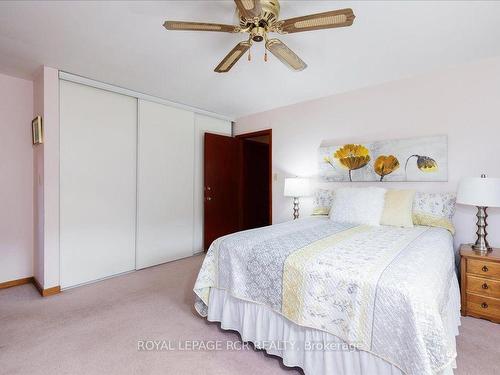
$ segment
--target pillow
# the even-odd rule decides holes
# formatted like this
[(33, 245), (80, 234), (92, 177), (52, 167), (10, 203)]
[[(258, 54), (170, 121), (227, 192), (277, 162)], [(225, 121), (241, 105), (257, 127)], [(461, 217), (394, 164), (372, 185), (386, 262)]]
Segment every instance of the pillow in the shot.
[(380, 224), (385, 225), (409, 228), (414, 227), (412, 213), (415, 191), (411, 190), (387, 190), (385, 197), (385, 204)]
[(312, 215), (327, 215), (329, 214), (333, 199), (333, 191), (324, 189), (317, 189), (314, 194), (314, 205)]
[(455, 233), (455, 229), (452, 220), (455, 211), (456, 195), (453, 193), (430, 193), (416, 192), (413, 207), (413, 223), (416, 225), (420, 225), (436, 227), (440, 227), (448, 230), (453, 234)]
[(367, 225), (378, 226), (384, 209), (384, 200), (386, 189), (375, 187), (369, 187), (367, 188), (342, 188), (336, 189), (330, 213), (330, 219), (336, 222), (360, 225)]

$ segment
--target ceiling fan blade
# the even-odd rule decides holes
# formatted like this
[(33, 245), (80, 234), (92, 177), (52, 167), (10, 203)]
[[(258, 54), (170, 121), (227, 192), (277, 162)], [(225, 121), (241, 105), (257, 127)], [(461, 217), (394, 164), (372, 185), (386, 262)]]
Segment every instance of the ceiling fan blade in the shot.
[(353, 23), (355, 16), (351, 8), (331, 11), (288, 19), (282, 21), (280, 28), (283, 33), (292, 33), (316, 30), (332, 28), (349, 26)]
[(291, 69), (296, 71), (300, 71), (304, 70), (308, 65), (290, 49), (282, 42), (277, 39), (269, 39), (266, 43), (266, 48), (283, 63)]
[(237, 32), (237, 27), (232, 25), (219, 24), (209, 23), (193, 22), (175, 21), (165, 21), (163, 25), (167, 30), (172, 30), (195, 31), (204, 31), (223, 32), (227, 32), (232, 33)]
[(252, 19), (260, 16), (262, 8), (261, 7), (260, 0), (234, 0), (239, 11), (241, 15), (242, 16), (246, 19)]
[(221, 73), (225, 73), (229, 71), (241, 57), (251, 46), (251, 43), (247, 41), (244, 41), (237, 44), (224, 58), (214, 70), (216, 72)]

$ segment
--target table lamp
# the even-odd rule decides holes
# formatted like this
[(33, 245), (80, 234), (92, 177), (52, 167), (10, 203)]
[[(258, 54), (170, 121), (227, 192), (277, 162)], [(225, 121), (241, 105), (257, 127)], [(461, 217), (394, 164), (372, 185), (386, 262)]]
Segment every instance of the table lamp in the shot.
[(463, 178), (460, 182), (457, 195), (457, 203), (467, 205), (471, 205), (476, 206), (478, 210), (477, 215), (477, 238), (475, 244), (471, 246), (477, 253), (484, 254), (491, 250), (491, 248), (487, 240), (487, 207), (500, 207), (500, 178), (487, 178), (484, 174), (479, 177), (473, 177)]
[(309, 179), (303, 178), (293, 177), (295, 178), (285, 178), (284, 195), (287, 197), (293, 197), (293, 204), (294, 202), (293, 211), (293, 215), (294, 219), (299, 219), (299, 197), (304, 197), (310, 195), (310, 186)]

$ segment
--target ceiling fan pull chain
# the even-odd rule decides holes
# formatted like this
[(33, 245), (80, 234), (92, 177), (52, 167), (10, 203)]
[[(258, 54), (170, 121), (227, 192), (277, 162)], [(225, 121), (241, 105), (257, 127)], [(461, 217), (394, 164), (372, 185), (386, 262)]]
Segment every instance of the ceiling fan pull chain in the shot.
[(248, 61), (251, 61), (251, 51), (249, 48), (248, 55)]
[(265, 49), (264, 60), (266, 63), (268, 60), (268, 58), (267, 49)]

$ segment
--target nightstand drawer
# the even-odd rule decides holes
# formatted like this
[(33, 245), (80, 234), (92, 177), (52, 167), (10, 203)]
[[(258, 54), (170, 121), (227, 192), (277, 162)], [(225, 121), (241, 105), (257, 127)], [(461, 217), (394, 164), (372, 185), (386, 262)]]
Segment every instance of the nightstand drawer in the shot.
[(495, 319), (496, 320), (500, 319), (500, 299), (481, 296), (467, 293), (467, 310), (473, 313), (483, 316)]
[(487, 277), (493, 278), (500, 279), (500, 263), (490, 262), (485, 260), (473, 259), (467, 259), (467, 273), (470, 273)]
[(468, 275), (467, 276), (467, 292), (490, 297), (500, 298), (500, 281)]
[(485, 254), (480, 254), (474, 251), (471, 245), (461, 245), (460, 249), (461, 263), (461, 312), (463, 316), (471, 316), (486, 319), (500, 324), (500, 248), (496, 248)]

